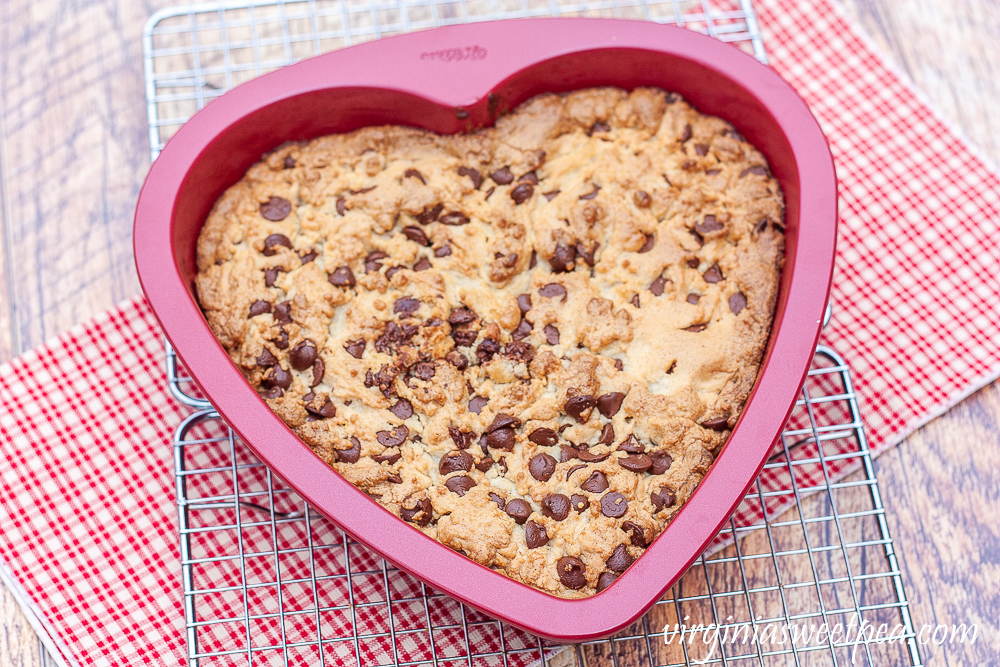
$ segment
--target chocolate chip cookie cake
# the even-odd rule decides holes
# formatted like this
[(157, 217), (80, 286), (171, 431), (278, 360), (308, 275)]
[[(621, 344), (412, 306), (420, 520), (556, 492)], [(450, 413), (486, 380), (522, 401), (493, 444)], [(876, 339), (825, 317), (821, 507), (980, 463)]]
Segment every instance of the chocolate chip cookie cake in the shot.
[(676, 95), (655, 89), (600, 88), (534, 97), (484, 131), (445, 137), (406, 127), (374, 127), (280, 147), (256, 164), (216, 202), (198, 239), (196, 292), (208, 322), (231, 358), (272, 409), (322, 460), (392, 513), (450, 548), (519, 581), (560, 597), (586, 597), (607, 587), (640, 556), (691, 496), (733, 428), (753, 385), (770, 330), (783, 258), (783, 198), (763, 156), (724, 120), (701, 114)]

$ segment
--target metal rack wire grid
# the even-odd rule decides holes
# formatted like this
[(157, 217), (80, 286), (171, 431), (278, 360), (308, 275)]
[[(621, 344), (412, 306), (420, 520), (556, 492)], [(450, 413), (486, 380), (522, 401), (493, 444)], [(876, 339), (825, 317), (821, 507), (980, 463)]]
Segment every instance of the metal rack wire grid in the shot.
[[(610, 639), (566, 647), (555, 646), (462, 605), (389, 565), (317, 513), (253, 456), (204, 400), (167, 343), (168, 385), (173, 397), (196, 410), (179, 426), (173, 438), (189, 665), (429, 665), (476, 667), (582, 666), (663, 667), (698, 664), (745, 665), (922, 665), (850, 375), (844, 360), (832, 349), (820, 347), (792, 416), (763, 471), (729, 523), (689, 571), (645, 617)], [(195, 5), (158, 12), (148, 20), (143, 36), (150, 139), (153, 160), (176, 129), (207, 102), (242, 81), (318, 53), (393, 34), (461, 22), (537, 16), (611, 16), (674, 23), (729, 41), (767, 62), (750, 0), (483, 0), (370, 2), (366, 0), (271, 1)], [(822, 633), (823, 626), (853, 628), (853, 634)], [(787, 636), (785, 627), (809, 635)], [(859, 633), (858, 619), (872, 625)]]

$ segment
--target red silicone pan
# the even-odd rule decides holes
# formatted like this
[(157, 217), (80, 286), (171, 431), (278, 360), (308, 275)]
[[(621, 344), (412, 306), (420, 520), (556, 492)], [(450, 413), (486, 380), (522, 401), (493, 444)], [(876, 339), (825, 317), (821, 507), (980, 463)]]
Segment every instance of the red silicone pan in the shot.
[[(758, 473), (789, 414), (812, 358), (831, 281), (836, 235), (836, 180), (827, 141), (803, 101), (777, 74), (734, 47), (686, 30), (641, 22), (587, 19), (539, 19), (453, 26), (371, 42), (313, 58), (243, 84), (210, 103), (177, 132), (153, 165), (138, 200), (134, 234), (136, 262), (143, 289), (174, 348), (218, 411), (254, 452), (316, 508), (355, 538), (426, 583), (486, 613), (540, 636), (566, 642), (605, 637), (638, 618), (677, 580), (729, 517)], [(700, 111), (725, 118), (765, 154), (786, 196), (786, 259), (773, 329), (755, 390), (727, 444), (694, 495), (646, 553), (605, 592), (583, 600), (564, 600), (517, 583), (448, 549), (386, 511), (319, 460), (258, 397), (213, 337), (193, 295), (196, 237), (215, 199), (265, 153), (282, 143), (380, 124), (404, 124), (448, 135), (491, 125), (498, 114), (537, 94), (607, 85), (622, 87), (654, 86), (680, 93)]]

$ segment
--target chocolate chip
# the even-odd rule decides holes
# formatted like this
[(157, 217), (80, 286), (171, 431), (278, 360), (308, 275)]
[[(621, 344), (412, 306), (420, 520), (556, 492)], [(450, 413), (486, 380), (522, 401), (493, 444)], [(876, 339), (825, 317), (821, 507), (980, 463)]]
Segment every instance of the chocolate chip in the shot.
[(568, 445), (564, 445), (560, 447), (560, 461), (565, 462), (574, 459), (579, 458), (579, 451), (574, 447)]
[(494, 460), (490, 457), (484, 457), (476, 464), (476, 468), (480, 471), (484, 473), (488, 471), (494, 464)]
[[(568, 482), (573, 473), (581, 469), (585, 469), (587, 467), (585, 463), (572, 466), (567, 472), (565, 477)], [(578, 497), (575, 495), (571, 498), (574, 502), (574, 506), (576, 503), (575, 499)]]
[(556, 445), (558, 441), (558, 437), (556, 433), (553, 429), (545, 427), (535, 429), (528, 437), (528, 440), (540, 446), (547, 447)]
[(318, 409), (313, 408), (307, 402), (306, 410), (310, 413), (325, 419), (336, 417), (336, 408), (328, 396), (327, 396), (322, 406)]
[(697, 333), (703, 331), (707, 328), (708, 324), (706, 323), (697, 323), (684, 328), (683, 330), (694, 333)]
[(450, 226), (460, 226), (470, 223), (470, 218), (462, 212), (452, 211), (440, 217), (438, 221), (442, 224)]
[(404, 173), (404, 179), (410, 177), (417, 178), (422, 184), (426, 185), (426, 181), (421, 173), (417, 169), (409, 168)]
[(517, 296), (517, 303), (520, 311), (522, 315), (523, 315), (530, 311), (532, 304), (531, 298), (529, 294), (521, 294)]
[(272, 388), (264, 390), (263, 389), (259, 390), (259, 393), (262, 398), (269, 399), (275, 399), (280, 398), (283, 394), (283, 390), (279, 387), (272, 387)]
[(533, 549), (543, 546), (548, 543), (549, 539), (547, 535), (545, 527), (533, 521), (528, 521), (525, 526), (525, 538), (527, 549)]
[(470, 400), (468, 406), (470, 411), (479, 415), (483, 407), (485, 407), (488, 402), (488, 399), (483, 397), (477, 396), (473, 396)]
[(282, 324), (291, 324), (293, 320), (291, 314), (291, 301), (286, 301), (275, 305), (274, 311), (274, 318), (277, 323)]
[(640, 254), (648, 253), (653, 249), (655, 242), (655, 238), (653, 234), (644, 234), (644, 241), (638, 252)]
[(512, 334), (512, 339), (515, 341), (520, 341), (529, 336), (532, 330), (532, 324), (525, 319), (522, 319), (517, 327)]
[(352, 437), (348, 439), (351, 443), (351, 447), (348, 449), (335, 450), (338, 462), (355, 463), (360, 459), (361, 445), (357, 437)]
[(633, 198), (634, 203), (638, 208), (645, 209), (650, 207), (652, 203), (652, 198), (650, 194), (642, 190), (639, 190), (634, 193)]
[(612, 491), (604, 495), (601, 499), (601, 510), (602, 514), (610, 518), (619, 518), (627, 512), (628, 506), (626, 498), (620, 493)]
[(273, 366), (277, 363), (277, 359), (265, 346), (262, 350), (261, 355), (256, 360), (256, 364), (258, 367), (265, 368)]
[(293, 368), (299, 371), (304, 371), (310, 368), (317, 359), (318, 352), (315, 343), (309, 339), (305, 339), (290, 350), (289, 359)]
[(701, 143), (697, 143), (694, 147), (695, 151), (698, 156), (707, 156), (709, 149), (709, 145)]
[(318, 252), (314, 249), (310, 249), (309, 251), (303, 254), (300, 254), (300, 260), (303, 265), (313, 261), (318, 257)]
[(390, 465), (394, 464), (401, 459), (401, 453), (397, 451), (393, 451), (380, 454), (372, 457), (372, 460), (378, 463), (386, 463)]
[(346, 201), (344, 197), (339, 197), (336, 201), (336, 209), (339, 215), (344, 216), (346, 213)]
[(356, 279), (350, 267), (346, 266), (341, 266), (333, 271), (329, 276), (328, 280), (332, 285), (340, 287), (354, 287), (356, 284)]
[(506, 268), (511, 268), (515, 266), (517, 262), (518, 258), (518, 253), (511, 253), (501, 258), (499, 263)]
[(585, 496), (578, 494), (573, 494), (570, 499), (572, 508), (578, 513), (581, 513), (587, 510), (590, 506), (590, 501)]
[(453, 331), (452, 336), (457, 346), (462, 347), (468, 347), (473, 345), (478, 336), (477, 331)]
[(625, 396), (623, 392), (612, 392), (604, 395), (597, 398), (596, 406), (601, 414), (607, 418), (611, 418), (619, 412)]
[(313, 379), (309, 387), (314, 387), (322, 383), (325, 373), (325, 364), (322, 359), (317, 358), (312, 367)]
[(609, 423), (604, 425), (602, 432), (598, 440), (597, 444), (610, 445), (614, 441), (615, 433), (612, 424)]
[(692, 258), (687, 261), (687, 266), (690, 268), (697, 269), (700, 265), (700, 260), (696, 258)]
[(567, 246), (563, 244), (557, 244), (550, 262), (552, 269), (555, 273), (561, 273), (571, 271), (575, 265), (576, 250), (574, 246)]
[(291, 203), (287, 200), (281, 197), (271, 196), (268, 201), (259, 205), (260, 214), (265, 218), (272, 221), (280, 221), (286, 218), (290, 213), (292, 209)]
[(728, 416), (718, 416), (706, 420), (700, 424), (702, 427), (717, 431), (722, 431), (728, 429)]
[(625, 440), (617, 447), (617, 451), (624, 451), (630, 454), (643, 454), (646, 448), (635, 438), (634, 434), (629, 434)]
[(616, 370), (621, 371), (623, 371), (623, 360), (619, 359), (614, 359), (614, 363)]
[(562, 301), (565, 302), (567, 297), (567, 291), (565, 287), (558, 283), (548, 283), (540, 288), (538, 292), (541, 297), (551, 298), (562, 297)]
[(399, 484), (402, 483), (402, 479), (400, 475), (398, 474), (393, 474), (387, 477), (388, 482)]
[(354, 340), (348, 340), (344, 348), (351, 356), (357, 359), (361, 359), (366, 347), (367, 343), (365, 339), (356, 339)]
[(409, 434), (408, 426), (400, 425), (392, 429), (392, 431), (376, 431), (376, 438), (379, 443), (386, 447), (399, 447), (405, 442)]
[(595, 241), (588, 250), (582, 241), (575, 244), (575, 249), (578, 256), (582, 257), (587, 264), (592, 267), (595, 265), (595, 258), (596, 252), (599, 247), (599, 243)]
[(533, 511), (529, 503), (522, 499), (514, 499), (506, 502), (505, 512), (514, 519), (517, 524), (522, 525), (525, 523)]
[(414, 376), (423, 381), (429, 381), (435, 376), (436, 372), (435, 365), (431, 362), (420, 362), (413, 368), (412, 372)]
[(490, 338), (485, 338), (476, 349), (476, 355), (480, 365), (488, 364), (500, 350), (500, 345), (497, 340)]
[(535, 355), (535, 347), (529, 343), (520, 341), (514, 341), (504, 346), (503, 351), (504, 356), (517, 363), (522, 363), (529, 364), (533, 359)]
[(712, 232), (724, 229), (723, 223), (719, 222), (716, 216), (710, 214), (705, 216), (701, 222), (695, 224), (695, 230), (702, 235), (707, 235)]
[(688, 141), (692, 136), (692, 129), (690, 124), (686, 124), (684, 130), (678, 140), (682, 143)]
[(566, 587), (573, 590), (577, 590), (584, 587), (587, 582), (585, 571), (587, 566), (579, 559), (572, 556), (564, 556), (557, 561), (557, 570), (560, 581)]
[(706, 283), (714, 284), (724, 280), (721, 270), (717, 264), (713, 264), (702, 276)]
[(597, 132), (610, 132), (610, 127), (604, 122), (599, 120), (594, 122), (590, 129), (587, 133), (589, 137), (590, 136)]
[(737, 292), (730, 297), (728, 302), (731, 311), (734, 315), (738, 315), (747, 305), (747, 297), (741, 292)]
[(425, 247), (431, 247), (431, 242), (425, 232), (421, 228), (414, 226), (407, 226), (402, 229), (403, 235), (408, 239)]
[(423, 498), (418, 501), (412, 509), (408, 509), (404, 507), (400, 509), (400, 517), (404, 520), (421, 526), (425, 526), (429, 524), (433, 516), (432, 504), (429, 499)]
[[(444, 359), (458, 370), (461, 371), (465, 370), (468, 366), (469, 362), (465, 355), (455, 349), (446, 354)], [(479, 408), (472, 410), (477, 413), (481, 409), (482, 405), (479, 405)], [(470, 402), (470, 409), (472, 409), (472, 402)]]
[(541, 482), (545, 482), (549, 480), (554, 472), (557, 464), (556, 460), (550, 455), (543, 453), (539, 453), (532, 457), (529, 462), (529, 472), (535, 479)]
[(502, 428), (516, 428), (520, 427), (522, 423), (520, 419), (505, 413), (498, 413), (495, 417), (492, 423), (487, 428), (486, 432), (489, 433)]
[(640, 308), (640, 298), (638, 294), (637, 294), (632, 297), (631, 302), (634, 307), (639, 308)]
[(495, 181), (499, 185), (507, 185), (513, 182), (514, 178), (513, 174), (507, 166), (497, 170), (490, 174), (490, 178)]
[(626, 521), (622, 523), (621, 529), (630, 535), (630, 541), (632, 545), (641, 548), (647, 548), (647, 542), (645, 537), (643, 528), (634, 522)]
[(606, 562), (607, 567), (612, 571), (620, 573), (624, 571), (635, 562), (635, 558), (630, 554), (627, 547), (623, 544), (616, 547)]
[(271, 373), (261, 381), (261, 386), (269, 389), (273, 387), (279, 387), (282, 389), (287, 389), (291, 386), (292, 380), (291, 373), (278, 365), (271, 366)]
[(669, 487), (661, 487), (656, 491), (652, 492), (650, 496), (651, 501), (654, 507), (654, 513), (673, 506), (675, 502), (675, 494)]
[(616, 581), (619, 575), (612, 572), (605, 571), (599, 575), (596, 588), (596, 592), (600, 593)]
[(547, 200), (548, 201), (552, 201), (560, 192), (560, 190), (555, 190), (545, 193), (543, 193), (543, 195)]
[(478, 315), (471, 309), (465, 306), (461, 306), (453, 310), (452, 310), (448, 317), (448, 322), (453, 325), (459, 326), (471, 323), (478, 319)]
[(533, 196), (534, 190), (533, 186), (529, 183), (525, 182), (526, 183), (521, 183), (511, 190), (510, 195), (516, 205), (519, 205), (530, 199)]
[(564, 411), (575, 419), (579, 423), (584, 423), (589, 419), (591, 410), (596, 406), (596, 399), (591, 395), (581, 395), (569, 398), (563, 406)]
[(542, 510), (542, 514), (557, 521), (561, 521), (567, 518), (571, 509), (571, 503), (569, 498), (565, 495), (556, 493), (557, 494), (550, 494), (544, 498), (541, 504)]
[(460, 176), (468, 176), (472, 181), (474, 189), (478, 190), (483, 182), (483, 178), (480, 172), (473, 168), (462, 166), (457, 171)]
[(693, 293), (687, 295), (686, 300), (689, 304), (696, 305), (700, 302), (700, 295)]
[(530, 258), (529, 265), (529, 269), (534, 269), (537, 264), (537, 251), (533, 249)]
[(536, 185), (540, 182), (535, 171), (530, 171), (521, 176), (517, 181), (520, 182), (529, 183), (533, 185)]
[(284, 272), (285, 270), (282, 266), (267, 268), (264, 273), (265, 285), (267, 287), (272, 287), (277, 279), (279, 272)]
[(289, 239), (284, 234), (271, 234), (264, 241), (264, 248), (262, 252), (265, 256), (273, 256), (278, 252), (274, 249), (278, 246), (283, 246), (289, 249), (292, 249), (292, 245)]
[(416, 272), (424, 271), (433, 267), (427, 257), (423, 257), (414, 265), (413, 270)]
[(664, 276), (660, 276), (654, 280), (650, 286), (650, 292), (655, 296), (660, 296), (664, 293), (666, 284), (668, 279)]
[(435, 249), (434, 252), (435, 257), (441, 258), (442, 257), (450, 256), (452, 253), (450, 246), (446, 244)]
[(476, 486), (476, 481), (471, 477), (466, 475), (449, 478), (445, 483), (446, 488), (455, 493), (460, 497), (464, 496), (467, 492)]
[(652, 461), (650, 457), (644, 454), (634, 454), (621, 458), (619, 458), (617, 462), (619, 466), (631, 472), (638, 473), (642, 473), (650, 469), (652, 465)]
[[(489, 500), (495, 503), (501, 511), (504, 511), (506, 504), (505, 499), (493, 492), (489, 492)], [(492, 459), (489, 459), (491, 463), (492, 465)]]
[(649, 470), (650, 474), (657, 475), (664, 473), (669, 469), (672, 463), (672, 457), (665, 451), (661, 450), (650, 454), (652, 464)]
[(494, 449), (501, 449), (507, 451), (512, 451), (515, 443), (515, 432), (513, 428), (503, 428), (490, 432), (487, 436), (487, 446)]
[(739, 178), (742, 178), (750, 174), (758, 175), (763, 176), (769, 176), (768, 171), (766, 167), (755, 165), (745, 169), (740, 173)]
[(444, 208), (443, 204), (439, 203), (433, 206), (426, 206), (420, 213), (415, 216), (419, 223), (423, 225), (426, 225), (437, 220)]
[(417, 299), (410, 297), (405, 297), (395, 301), (393, 310), (395, 314), (400, 314), (406, 316), (412, 315), (414, 313), (419, 309), (421, 302)]
[(594, 199), (597, 195), (601, 188), (596, 184), (592, 184), (592, 191), (579, 197), (578, 200), (590, 200)]
[(289, 342), (289, 337), (287, 332), (282, 328), (278, 339), (271, 339), (277, 349), (284, 350), (288, 348)]
[(401, 398), (389, 409), (393, 414), (399, 418), (404, 420), (410, 418), (414, 413), (411, 402), (405, 398)]
[(602, 454), (591, 453), (589, 449), (585, 448), (578, 451), (578, 458), (587, 462), (602, 462), (610, 456), (610, 452), (606, 452)]
[(601, 493), (607, 489), (609, 485), (606, 477), (604, 473), (600, 471), (593, 471), (589, 477), (581, 485), (581, 489), (593, 493)]
[(449, 436), (458, 448), (463, 450), (469, 448), (473, 437), (473, 433), (465, 431), (461, 431), (460, 429), (453, 427), (448, 427)]
[(296, 165), (296, 160), (290, 156), (285, 156), (283, 163), (283, 169), (293, 169)]
[(251, 304), (249, 312), (249, 317), (253, 317), (271, 312), (272, 307), (270, 302), (261, 300), (257, 300)]

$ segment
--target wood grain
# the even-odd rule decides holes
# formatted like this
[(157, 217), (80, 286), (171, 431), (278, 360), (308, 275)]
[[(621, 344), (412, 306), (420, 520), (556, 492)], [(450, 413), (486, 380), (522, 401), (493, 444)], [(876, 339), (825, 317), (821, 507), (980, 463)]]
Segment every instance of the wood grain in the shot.
[[(131, 296), (138, 290), (131, 257), (131, 215), (148, 163), (140, 33), (147, 16), (172, 0), (11, 0), (0, 4), (0, 238), (0, 362)], [(1000, 389), (993, 384), (876, 460), (887, 520), (897, 548), (914, 624), (979, 623), (979, 641), (974, 645), (922, 646), (925, 665), (994, 665), (1000, 648), (996, 614), (1000, 603)], [(1000, 14), (999, 0), (844, 0), (847, 10), (929, 99), (996, 164), (1000, 162)], [(9, 593), (0, 593), (0, 667), (45, 665), (43, 653)], [(684, 595), (733, 582), (693, 570), (680, 584)], [(619, 644), (619, 665), (641, 664), (651, 651), (642, 641)], [(750, 585), (773, 577), (765, 561), (751, 561), (745, 572)], [(864, 505), (864, 491), (837, 495), (839, 511)], [(606, 648), (583, 651), (589, 666), (613, 664)], [(762, 595), (754, 604), (754, 612), (767, 614), (780, 607), (780, 600)], [(741, 541), (744, 554), (764, 549), (760, 532)], [(676, 612), (664, 607), (649, 621), (655, 625), (676, 622)], [(806, 516), (825, 511), (823, 497), (805, 502)], [(812, 576), (808, 563), (789, 563), (790, 571)], [(677, 656), (662, 647), (651, 647), (658, 660)], [(898, 658), (880, 655), (873, 664), (900, 665)], [(748, 603), (733, 602), (733, 612), (749, 613)], [(872, 588), (863, 594), (875, 597), (886, 593)], [(859, 536), (872, 527), (858, 526)], [(791, 664), (777, 659), (767, 664)]]

